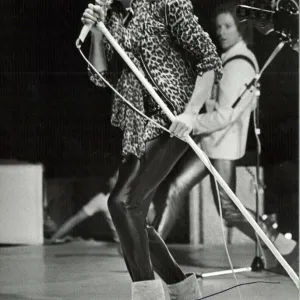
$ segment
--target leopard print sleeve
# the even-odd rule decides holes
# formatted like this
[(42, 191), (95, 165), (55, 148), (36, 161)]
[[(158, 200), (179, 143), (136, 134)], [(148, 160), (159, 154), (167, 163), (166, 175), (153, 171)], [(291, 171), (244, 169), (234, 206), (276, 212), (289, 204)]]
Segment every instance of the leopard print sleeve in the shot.
[[(105, 25), (113, 37), (122, 48), (124, 48), (125, 44), (126, 36), (126, 30), (124, 26), (123, 25), (123, 18), (122, 14), (112, 12), (105, 23)], [(115, 50), (114, 49), (108, 40), (104, 37), (105, 55), (106, 53), (107, 62), (109, 63), (111, 62), (114, 55)]]
[(220, 80), (222, 76), (222, 64), (215, 47), (209, 36), (198, 23), (198, 18), (194, 15), (191, 0), (166, 0), (166, 16), (168, 25), (171, 35), (175, 38), (177, 43), (194, 56), (197, 64), (196, 69), (198, 74), (201, 75), (205, 72), (211, 70), (215, 70), (216, 77), (216, 81)]

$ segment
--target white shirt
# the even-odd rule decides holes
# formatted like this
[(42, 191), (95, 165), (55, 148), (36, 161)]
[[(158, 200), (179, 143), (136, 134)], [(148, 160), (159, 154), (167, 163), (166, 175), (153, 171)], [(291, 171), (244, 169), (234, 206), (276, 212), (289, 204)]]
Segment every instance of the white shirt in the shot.
[(250, 115), (256, 104), (255, 88), (253, 87), (245, 93), (234, 109), (232, 106), (240, 95), (245, 91), (246, 84), (249, 84), (259, 70), (257, 61), (254, 55), (247, 47), (244, 41), (240, 41), (221, 56), (223, 63), (233, 56), (240, 55), (246, 56), (252, 60), (256, 67), (256, 72), (250, 63), (243, 59), (235, 59), (227, 63), (224, 67), (223, 72), (223, 76), (218, 85), (213, 89), (212, 96), (205, 104), (207, 113), (198, 115), (193, 134), (202, 134), (201, 141), (202, 150), (211, 158), (218, 159), (226, 159), (233, 160), (241, 158), (245, 153), (248, 131)]
[(89, 216), (91, 216), (100, 211), (105, 213), (106, 212), (108, 213), (107, 201), (109, 197), (109, 194), (107, 194), (99, 193), (90, 200), (83, 208), (84, 212)]

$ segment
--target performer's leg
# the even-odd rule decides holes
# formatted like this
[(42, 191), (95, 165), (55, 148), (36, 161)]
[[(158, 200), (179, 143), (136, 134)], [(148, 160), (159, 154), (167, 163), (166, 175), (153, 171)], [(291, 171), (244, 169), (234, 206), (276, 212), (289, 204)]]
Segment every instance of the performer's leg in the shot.
[(165, 240), (173, 227), (183, 206), (185, 198), (191, 189), (207, 175), (208, 171), (204, 164), (194, 152), (192, 149), (188, 149), (175, 167), (166, 178), (159, 186), (153, 198), (153, 202), (155, 207), (155, 218), (152, 225), (156, 228), (160, 236)]
[(155, 272), (167, 283), (170, 296), (171, 299), (178, 300), (182, 300), (189, 299), (193, 300), (200, 299), (202, 296), (200, 288), (195, 274), (185, 275), (175, 261), (169, 251), (166, 245), (163, 240), (155, 230), (153, 227), (148, 226), (147, 228), (149, 239), (149, 243), (150, 249), (151, 259)]
[[(154, 279), (154, 274), (152, 268), (150, 257), (148, 236), (145, 222), (150, 203), (147, 197), (153, 189), (157, 187), (160, 183), (167, 175), (179, 159), (188, 148), (187, 144), (175, 138), (171, 138), (167, 135), (163, 135), (158, 138), (148, 143), (145, 156), (140, 160), (132, 155), (127, 156), (120, 169), (118, 181), (108, 200), (108, 206), (120, 240), (129, 271), (133, 281), (138, 281)], [(168, 264), (171, 269), (169, 282), (177, 282), (183, 280), (185, 277), (183, 273), (172, 258), (168, 261), (163, 263)]]
[[(219, 193), (222, 207), (222, 211), (223, 217), (227, 224), (226, 226), (235, 227), (245, 234), (253, 240), (256, 240), (256, 235), (254, 230), (250, 224), (245, 218), (224, 190), (219, 184)], [(231, 160), (215, 159), (211, 161), (215, 168), (233, 192), (235, 192), (236, 188), (236, 160)], [(211, 174), (211, 182), (215, 204), (219, 213), (219, 208), (218, 199), (215, 186), (215, 182)], [(253, 217), (255, 220), (255, 212), (247, 208), (248, 211)]]
[(101, 211), (106, 220), (109, 227), (113, 236), (113, 238), (114, 242), (118, 243), (119, 242), (119, 238), (117, 232), (113, 223), (112, 218), (108, 209), (107, 203), (105, 202)]
[(108, 206), (112, 219), (120, 240), (125, 262), (130, 275), (133, 281), (138, 281), (154, 279), (154, 275), (150, 261), (150, 257), (148, 249), (146, 233), (143, 215), (139, 206), (133, 207), (130, 206), (134, 182), (138, 180), (138, 176), (140, 172), (141, 164), (140, 160), (133, 155), (128, 155), (124, 160), (119, 170), (119, 175), (117, 183), (108, 200)]

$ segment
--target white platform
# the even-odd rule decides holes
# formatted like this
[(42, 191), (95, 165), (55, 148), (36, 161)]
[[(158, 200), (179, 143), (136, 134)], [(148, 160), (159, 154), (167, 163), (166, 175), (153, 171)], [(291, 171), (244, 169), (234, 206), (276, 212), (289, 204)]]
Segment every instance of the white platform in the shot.
[(23, 164), (0, 164), (0, 244), (43, 244), (43, 165)]

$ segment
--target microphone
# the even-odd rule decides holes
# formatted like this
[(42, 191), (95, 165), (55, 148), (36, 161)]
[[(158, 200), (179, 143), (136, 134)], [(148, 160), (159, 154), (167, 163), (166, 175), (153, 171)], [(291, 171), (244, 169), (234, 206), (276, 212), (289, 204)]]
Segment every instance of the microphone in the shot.
[[(93, 25), (94, 24), (90, 24), (88, 25), (84, 25), (76, 42), (76, 44), (77, 48), (81, 48), (82, 45), (84, 41), (87, 36)], [(105, 15), (106, 15), (107, 11), (112, 4), (114, 0), (106, 0), (102, 3), (102, 8)], [(101, 3), (98, 1), (100, 0), (97, 0), (95, 1), (97, 5), (101, 5)]]
[(77, 48), (81, 48), (81, 47), (85, 40), (87, 36), (93, 25), (94, 24), (90, 24), (88, 25), (84, 25), (77, 40), (76, 39), (76, 44)]

